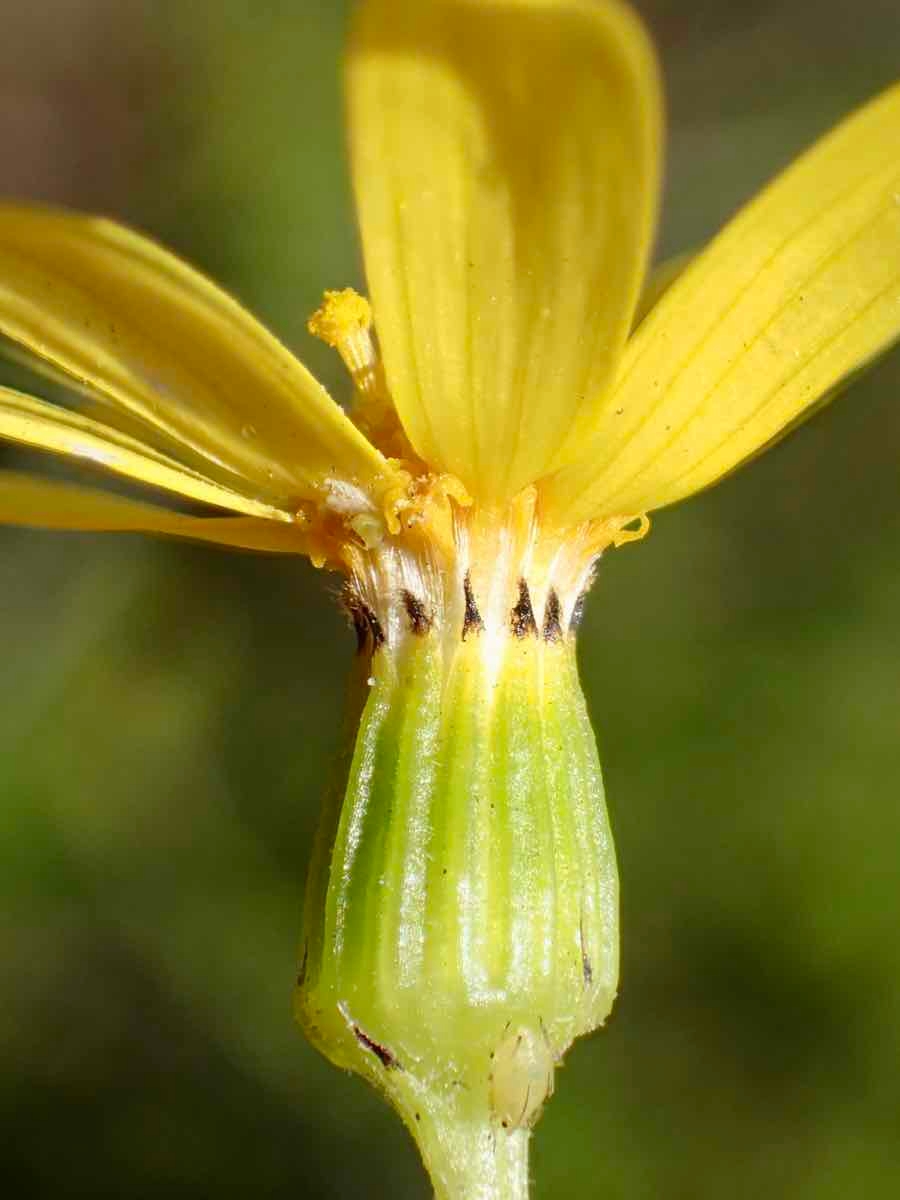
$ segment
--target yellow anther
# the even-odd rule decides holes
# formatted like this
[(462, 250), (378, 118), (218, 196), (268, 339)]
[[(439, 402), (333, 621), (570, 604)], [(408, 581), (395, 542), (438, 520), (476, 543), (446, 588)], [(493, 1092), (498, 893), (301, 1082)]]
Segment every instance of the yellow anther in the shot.
[(383, 512), (389, 533), (395, 535), (401, 532), (402, 526), (399, 514), (410, 507), (410, 502), (408, 494), (410, 478), (386, 490), (383, 500)]
[(350, 288), (338, 291), (327, 291), (320, 307), (309, 320), (307, 327), (310, 333), (338, 351), (347, 367), (359, 392), (365, 395), (374, 391), (378, 384), (379, 361), (372, 336), (372, 311), (368, 300)]
[(384, 495), (384, 510), (389, 532), (394, 535), (419, 530), (426, 539), (448, 551), (453, 544), (454, 530), (454, 505), (464, 509), (474, 502), (459, 479), (449, 474), (435, 475), (427, 471), (414, 476), (405, 470), (403, 460), (390, 460), (394, 469), (402, 472), (404, 486), (389, 489)]
[(346, 340), (370, 331), (372, 324), (371, 306), (366, 298), (349, 289), (326, 291), (321, 305), (308, 321), (308, 332), (339, 351)]

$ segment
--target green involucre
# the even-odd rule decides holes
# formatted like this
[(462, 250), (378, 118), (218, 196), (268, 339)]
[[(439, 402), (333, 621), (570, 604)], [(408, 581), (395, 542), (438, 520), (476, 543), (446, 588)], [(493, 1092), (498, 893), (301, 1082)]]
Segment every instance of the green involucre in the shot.
[(553, 1067), (574, 1039), (604, 1022), (615, 995), (618, 967), (618, 880), (594, 738), (578, 679), (574, 641), (478, 634), (455, 644), (429, 633), (359, 660), (357, 682), (365, 692), (345, 789), (337, 792), (325, 814), (308, 886), (298, 1014), (311, 1039), (335, 1063), (365, 1076), (388, 1095), (417, 1138), (439, 1195), (473, 1194), (474, 1181), (495, 1171), (524, 1171), (528, 1130), (552, 1089)]

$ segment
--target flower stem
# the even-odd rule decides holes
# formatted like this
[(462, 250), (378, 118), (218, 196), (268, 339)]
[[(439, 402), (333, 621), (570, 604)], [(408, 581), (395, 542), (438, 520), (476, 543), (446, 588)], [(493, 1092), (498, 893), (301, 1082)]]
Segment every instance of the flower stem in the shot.
[(474, 1114), (467, 1120), (464, 1114), (457, 1113), (444, 1120), (421, 1117), (416, 1130), (418, 1145), (435, 1190), (435, 1200), (528, 1200), (529, 1190), (528, 1165), (528, 1149), (531, 1130), (527, 1127), (511, 1131), (498, 1130), (490, 1121), (480, 1121)]

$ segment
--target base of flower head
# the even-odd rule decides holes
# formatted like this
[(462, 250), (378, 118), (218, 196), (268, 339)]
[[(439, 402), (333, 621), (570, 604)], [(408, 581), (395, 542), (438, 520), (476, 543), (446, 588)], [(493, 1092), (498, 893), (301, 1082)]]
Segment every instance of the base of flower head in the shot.
[[(557, 589), (570, 580), (551, 581), (560, 571), (560, 562), (546, 562), (547, 546), (566, 544), (567, 568), (579, 560), (589, 561), (609, 545), (619, 546), (644, 537), (650, 526), (646, 514), (612, 517), (586, 522), (552, 539), (539, 539), (538, 488), (526, 486), (501, 512), (494, 508), (478, 511), (464, 484), (455, 475), (433, 471), (415, 450), (401, 424), (389, 391), (374, 335), (372, 310), (368, 300), (351, 289), (326, 291), (322, 304), (309, 320), (308, 331), (339, 352), (353, 381), (354, 396), (348, 412), (352, 421), (386, 457), (392, 470), (392, 482), (376, 481), (376, 494), (369, 494), (345, 480), (323, 479), (318, 502), (305, 505), (301, 513), (315, 564), (336, 566), (358, 576), (364, 593), (373, 582), (378, 596), (393, 590), (391, 557), (401, 556), (413, 572), (419, 563), (428, 574), (455, 572), (458, 582), (470, 569), (506, 560), (517, 562), (522, 572), (533, 565), (542, 582)], [(370, 578), (372, 565), (388, 569), (388, 583)], [(443, 589), (432, 589), (435, 601), (443, 598)]]
[(526, 489), (502, 512), (473, 505), (452, 477), (440, 476), (411, 481), (407, 496), (398, 504), (395, 533), (365, 546), (345, 545), (342, 556), (349, 579), (344, 593), (345, 605), (363, 645), (399, 647), (406, 637), (431, 632), (450, 647), (477, 634), (496, 652), (509, 635), (558, 641), (576, 630), (584, 596), (592, 580), (595, 561), (608, 546), (619, 546), (645, 536), (650, 524), (645, 516), (588, 523), (572, 531), (547, 530), (542, 526), (536, 489)]

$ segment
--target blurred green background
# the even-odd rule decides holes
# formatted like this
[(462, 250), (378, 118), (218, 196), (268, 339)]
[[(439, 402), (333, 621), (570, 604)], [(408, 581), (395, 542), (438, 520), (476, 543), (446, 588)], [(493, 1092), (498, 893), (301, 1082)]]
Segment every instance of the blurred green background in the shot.
[[(716, 490), (658, 517), (646, 543), (607, 556), (589, 605), (581, 638), (585, 685), (597, 723), (623, 877), (623, 973), (620, 999), (608, 1029), (573, 1050), (535, 1140), (536, 1197), (892, 1197), (900, 1194), (900, 804), (900, 352), (895, 352), (810, 426)], [(304, 871), (321, 789), (333, 751), (351, 642), (329, 594), (336, 585), (304, 564), (140, 539), (0, 531), (0, 1180), (7, 1195), (30, 1197), (426, 1197), (428, 1188), (407, 1136), (375, 1095), (321, 1062), (292, 1025), (290, 1006)], [(303, 323), (324, 287), (361, 283), (341, 139), (338, 62), (346, 5), (332, 0), (32, 0), (1, 0), (0, 192), (113, 213), (163, 238), (234, 289), (339, 391), (338, 363), (305, 336)], [(660, 45), (670, 96), (669, 172), (661, 254), (695, 246), (796, 151), (899, 73), (900, 21), (896, 0), (647, 0), (642, 6)]]

